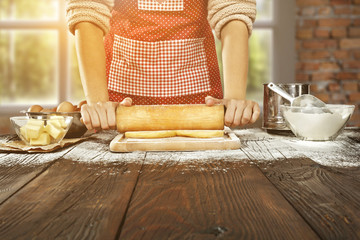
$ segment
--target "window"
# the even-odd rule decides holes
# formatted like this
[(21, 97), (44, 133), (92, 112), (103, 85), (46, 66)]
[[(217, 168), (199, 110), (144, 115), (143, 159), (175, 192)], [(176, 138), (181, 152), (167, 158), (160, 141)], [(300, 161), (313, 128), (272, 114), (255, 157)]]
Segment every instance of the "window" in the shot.
[(249, 70), (248, 75), (247, 98), (260, 102), (262, 100), (263, 92), (263, 84), (269, 82), (273, 80), (272, 74), (273, 70), (272, 61), (273, 51), (273, 38), (274, 16), (274, 0), (257, 0), (257, 18), (254, 27), (252, 35), (249, 42)]
[(0, 108), (2, 113), (17, 113), (22, 110), (33, 104), (39, 104), (46, 108), (50, 108), (65, 100), (70, 100), (76, 103), (84, 98), (78, 73), (73, 41), (67, 30), (65, 15), (65, 1), (53, 0), (38, 0), (34, 1), (24, 0), (0, 0)]

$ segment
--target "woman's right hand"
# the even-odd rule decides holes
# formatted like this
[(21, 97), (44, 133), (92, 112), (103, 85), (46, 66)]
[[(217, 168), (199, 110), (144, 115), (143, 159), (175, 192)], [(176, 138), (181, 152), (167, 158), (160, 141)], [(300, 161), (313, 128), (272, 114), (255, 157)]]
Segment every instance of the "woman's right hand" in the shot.
[[(93, 104), (86, 104), (82, 105), (81, 110), (82, 120), (88, 130), (95, 129), (99, 130), (100, 129), (106, 130), (111, 129), (116, 129), (116, 108), (119, 103), (109, 101), (105, 102), (100, 102)], [(132, 106), (132, 98), (126, 98), (119, 104), (125, 106)]]

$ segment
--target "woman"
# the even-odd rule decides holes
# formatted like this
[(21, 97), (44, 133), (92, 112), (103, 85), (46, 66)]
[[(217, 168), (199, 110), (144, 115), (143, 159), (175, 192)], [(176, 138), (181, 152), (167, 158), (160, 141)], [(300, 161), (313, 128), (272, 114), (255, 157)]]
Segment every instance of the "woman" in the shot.
[[(246, 99), (246, 88), (248, 65), (248, 41), (256, 13), (256, 4), (254, 0), (101, 0), (68, 0), (67, 13), (69, 29), (75, 36), (81, 78), (87, 102), (81, 109), (83, 120), (88, 129), (99, 128), (104, 129), (115, 128), (115, 110), (118, 102), (126, 106), (133, 104), (194, 104), (205, 103), (210, 106), (216, 104), (222, 104), (226, 106), (225, 121), (226, 126), (233, 127), (255, 122), (259, 116), (260, 110), (258, 103)], [(212, 29), (222, 43), (224, 90), (223, 95)]]

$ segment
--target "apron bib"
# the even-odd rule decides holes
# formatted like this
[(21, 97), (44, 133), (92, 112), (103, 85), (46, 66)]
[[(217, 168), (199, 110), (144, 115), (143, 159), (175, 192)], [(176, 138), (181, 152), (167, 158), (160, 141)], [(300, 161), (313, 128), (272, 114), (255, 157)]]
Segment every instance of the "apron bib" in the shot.
[(222, 91), (214, 43), (214, 39), (206, 18), (207, 14), (207, 0), (192, 1), (180, 0), (167, 0), (160, 3), (155, 0), (122, 0), (115, 2), (111, 24), (111, 29), (105, 40), (105, 46), (107, 57), (107, 73), (110, 101), (121, 101), (126, 97), (131, 97), (134, 104), (187, 104), (204, 103), (204, 98), (209, 95), (222, 99)]

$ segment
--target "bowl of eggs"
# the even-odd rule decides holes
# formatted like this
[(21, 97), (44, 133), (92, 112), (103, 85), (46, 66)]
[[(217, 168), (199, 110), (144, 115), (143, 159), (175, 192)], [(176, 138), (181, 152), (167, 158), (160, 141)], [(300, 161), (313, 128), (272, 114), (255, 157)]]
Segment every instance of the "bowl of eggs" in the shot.
[(72, 121), (71, 125), (66, 134), (63, 138), (77, 138), (81, 137), (85, 134), (87, 130), (86, 126), (82, 123), (80, 110), (82, 105), (86, 104), (86, 100), (82, 100), (79, 104), (75, 105), (68, 101), (61, 102), (59, 105), (51, 109), (46, 109), (39, 105), (33, 105), (25, 112), (28, 117), (34, 119), (42, 118), (40, 116), (63, 116), (63, 117), (67, 116), (72, 117)]

